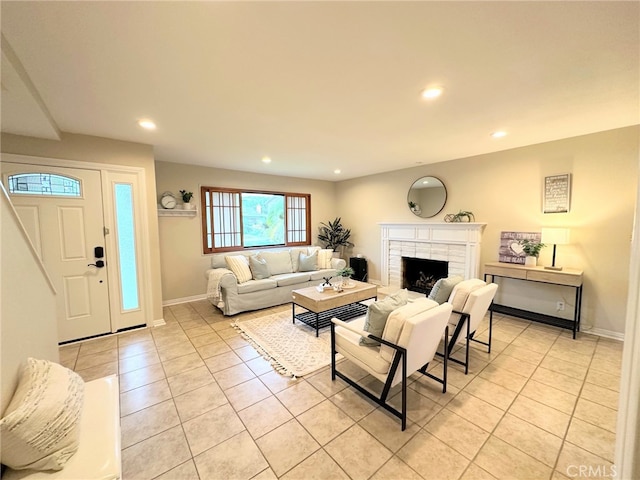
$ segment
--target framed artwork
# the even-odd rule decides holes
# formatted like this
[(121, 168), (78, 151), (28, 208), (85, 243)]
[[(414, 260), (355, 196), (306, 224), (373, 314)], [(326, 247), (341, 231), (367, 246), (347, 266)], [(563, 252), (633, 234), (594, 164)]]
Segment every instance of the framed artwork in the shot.
[(522, 240), (527, 239), (538, 242), (541, 241), (541, 232), (501, 232), (499, 252), (499, 262), (519, 264), (524, 264), (526, 255), (522, 246), (518, 243)]
[(571, 191), (571, 174), (562, 174), (560, 175), (548, 176), (544, 178), (543, 193), (543, 213), (565, 213), (569, 212)]

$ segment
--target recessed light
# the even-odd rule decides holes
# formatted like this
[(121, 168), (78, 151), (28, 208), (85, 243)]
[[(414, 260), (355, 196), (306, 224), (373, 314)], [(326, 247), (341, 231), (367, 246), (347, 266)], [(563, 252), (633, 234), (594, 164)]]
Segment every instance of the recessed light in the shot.
[(501, 138), (506, 136), (507, 134), (507, 132), (503, 131), (495, 131), (490, 134), (492, 138)]
[(143, 128), (148, 130), (152, 130), (156, 129), (156, 124), (152, 121), (147, 119), (143, 119), (138, 121), (138, 125)]
[(435, 87), (428, 87), (423, 90), (421, 95), (425, 99), (431, 99), (439, 97), (443, 92), (443, 88), (441, 87), (433, 86)]
[(261, 161), (266, 164), (267, 164), (271, 163), (271, 158), (267, 156), (263, 156), (265, 157), (262, 157)]
[(339, 169), (335, 169), (334, 172), (334, 174), (340, 174), (341, 172), (341, 170)]

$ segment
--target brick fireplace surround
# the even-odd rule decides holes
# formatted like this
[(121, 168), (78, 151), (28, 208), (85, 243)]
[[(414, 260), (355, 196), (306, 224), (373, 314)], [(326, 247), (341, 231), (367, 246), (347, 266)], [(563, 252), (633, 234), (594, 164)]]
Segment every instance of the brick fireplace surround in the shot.
[(449, 275), (462, 275), (465, 279), (472, 278), (479, 278), (480, 270), (480, 252), (482, 233), (486, 223), (456, 223), (435, 222), (431, 223), (380, 223), (381, 229), (381, 281), (382, 285), (401, 289), (402, 281), (402, 256), (445, 261), (449, 262), (448, 267)]

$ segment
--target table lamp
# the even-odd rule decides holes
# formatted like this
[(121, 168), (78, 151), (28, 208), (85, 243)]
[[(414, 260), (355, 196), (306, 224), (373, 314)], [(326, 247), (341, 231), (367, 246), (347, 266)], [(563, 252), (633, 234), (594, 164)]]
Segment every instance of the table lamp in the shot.
[(563, 245), (569, 243), (570, 230), (567, 228), (542, 228), (541, 241), (546, 244), (553, 244), (553, 248), (552, 265), (543, 267), (546, 269), (557, 270), (562, 270), (562, 266), (555, 266), (556, 249), (556, 245)]

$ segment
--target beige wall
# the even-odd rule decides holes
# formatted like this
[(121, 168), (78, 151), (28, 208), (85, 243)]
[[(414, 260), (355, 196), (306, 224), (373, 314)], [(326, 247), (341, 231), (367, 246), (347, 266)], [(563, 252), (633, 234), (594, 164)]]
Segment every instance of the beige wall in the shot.
[[(179, 196), (180, 189), (194, 192), (194, 200), (200, 210), (200, 186), (207, 186), (262, 190), (284, 192), (311, 193), (312, 243), (316, 243), (317, 227), (320, 222), (332, 220), (340, 210), (335, 201), (335, 183), (329, 182), (243, 172), (163, 162), (156, 162), (156, 175), (158, 198), (164, 191), (170, 191)], [(202, 248), (202, 229), (200, 213), (195, 217), (159, 217), (159, 223), (163, 297), (164, 302), (203, 295), (206, 291), (205, 269), (210, 268), (210, 256), (204, 255)]]
[(28, 356), (59, 362), (57, 325), (56, 318), (56, 293), (50, 281), (44, 272), (44, 268), (31, 245), (14, 209), (4, 191), (0, 188), (1, 225), (1, 265), (0, 289), (1, 293), (0, 336), (1, 367), (0, 376), (1, 380), (0, 417), (8, 405), (17, 385), (20, 368)]
[[(337, 184), (338, 214), (342, 216), (344, 225), (353, 230), (354, 253), (364, 254), (369, 259), (369, 276), (374, 281), (380, 279), (380, 235), (379, 222), (396, 221), (443, 221), (444, 215), (462, 210), (472, 210), (477, 221), (486, 223), (481, 254), (481, 263), (497, 260), (500, 231), (539, 231), (542, 226), (565, 226), (571, 228), (572, 245), (558, 247), (556, 264), (584, 270), (583, 326), (623, 334), (627, 291), (631, 233), (638, 180), (639, 127), (636, 126), (511, 150), (343, 181)], [(406, 203), (408, 187), (423, 174), (439, 177), (447, 187), (448, 199), (442, 212), (432, 219), (419, 219), (409, 211)], [(541, 203), (542, 182), (546, 175), (572, 173), (571, 211), (565, 214), (542, 214)], [(542, 249), (540, 264), (551, 265), (552, 247)], [(509, 283), (504, 289), (522, 289)]]
[(152, 278), (153, 278), (152, 290), (153, 320), (162, 319), (162, 297), (160, 279), (160, 256), (158, 234), (158, 219), (155, 214), (157, 200), (155, 182), (155, 168), (153, 146), (90, 136), (64, 133), (60, 141), (41, 139), (8, 134), (1, 134), (1, 152), (40, 157), (91, 162), (116, 165), (120, 165), (143, 168), (145, 172), (148, 215), (148, 235), (149, 241), (148, 248)]

